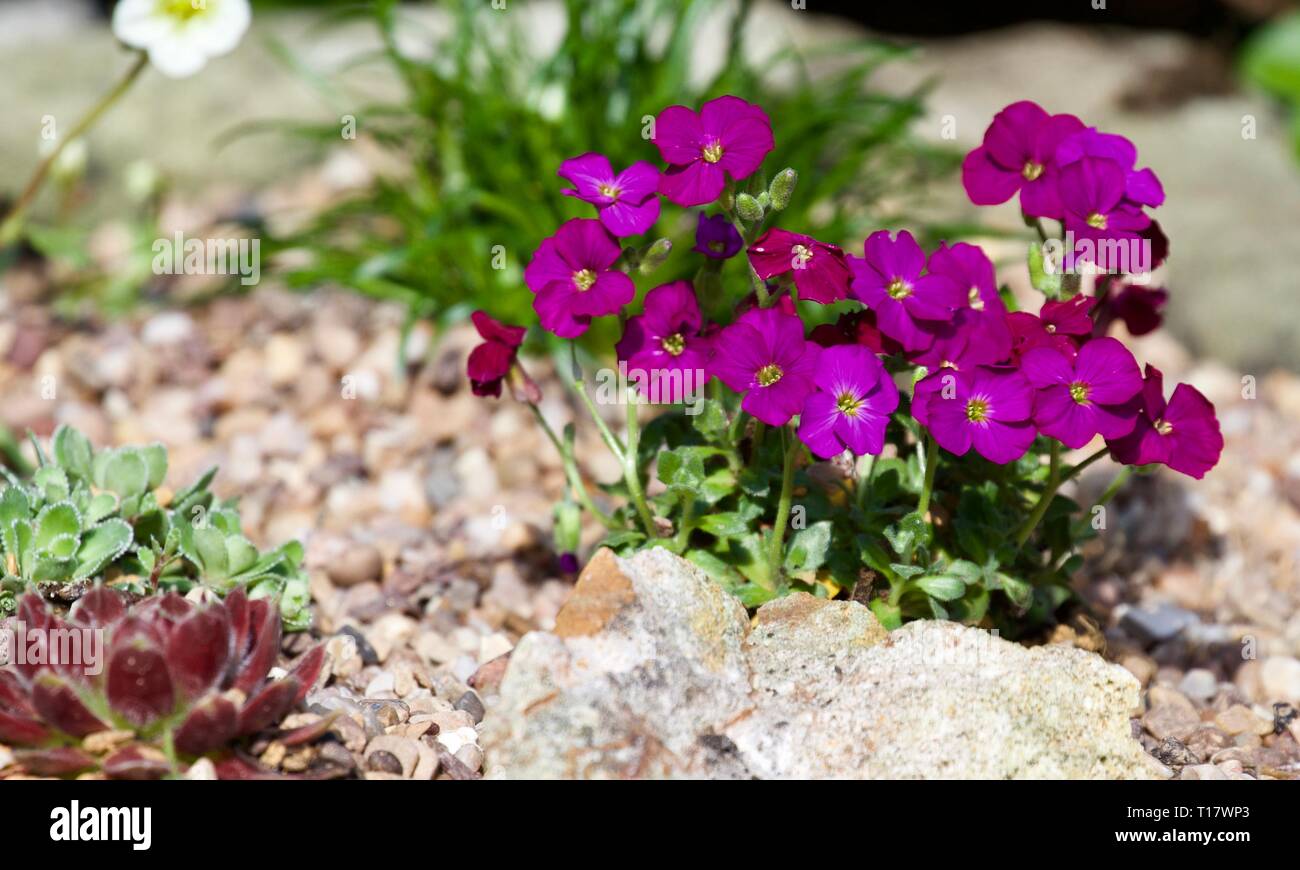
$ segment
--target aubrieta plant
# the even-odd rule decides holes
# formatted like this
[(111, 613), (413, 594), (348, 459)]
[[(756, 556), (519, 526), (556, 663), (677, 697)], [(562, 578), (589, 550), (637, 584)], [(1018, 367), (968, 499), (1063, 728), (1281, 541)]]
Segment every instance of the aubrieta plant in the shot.
[(240, 587), (250, 597), (275, 602), (288, 631), (304, 630), (310, 622), (308, 581), (301, 565), (304, 550), (296, 541), (262, 554), (242, 533), (235, 504), (218, 500), (208, 488), (216, 473), (215, 467), (181, 492), (171, 493), (160, 488), (168, 467), (167, 451), (159, 444), (94, 451), (88, 439), (76, 430), (62, 425), (52, 437), (49, 453), (33, 438), (39, 466), (26, 482), (0, 466), (0, 616), (13, 612), (22, 593), (30, 589), (53, 601), (73, 602), (98, 583), (106, 583), (134, 598), (173, 591), (185, 595), (200, 586), (223, 596)]
[[(602, 487), (618, 506), (591, 494), (577, 467), (572, 426), (557, 436), (538, 410), (539, 391), (518, 360), (525, 328), (500, 324), (480, 312), (473, 319), (484, 341), (469, 357), (469, 376), (476, 394), (500, 396), (503, 384), (530, 407), (563, 458), (569, 487), (556, 515), (557, 546), (572, 567), (583, 509), (608, 528), (604, 544), (622, 552), (661, 545), (700, 565), (750, 607), (797, 589), (864, 600), (890, 628), (912, 618), (933, 617), (993, 625), (1014, 636), (1048, 620), (1067, 599), (1081, 541), (1096, 534), (1096, 515), (1059, 493), (1062, 486), (1107, 454), (1125, 466), (1097, 503), (1108, 501), (1133, 469), (1159, 463), (1198, 479), (1217, 463), (1223, 444), (1212, 404), (1185, 383), (1166, 398), (1160, 374), (1106, 332), (1119, 320), (1136, 336), (1158, 327), (1167, 293), (1143, 282), (1167, 254), (1167, 241), (1146, 210), (1162, 205), (1164, 190), (1128, 140), (1023, 101), (1001, 111), (963, 164), (963, 183), (973, 203), (993, 206), (1017, 197), (1026, 223), (1041, 235), (1028, 251), (1031, 279), (1046, 298), (1038, 312), (1020, 311), (983, 249), (965, 242), (942, 243), (928, 254), (907, 230), (873, 232), (857, 254), (773, 223), (795, 193), (797, 174), (787, 167), (767, 182), (761, 167), (775, 140), (765, 111), (732, 95), (693, 109), (673, 105), (658, 114), (651, 139), (667, 166), (616, 167), (594, 152), (565, 161), (559, 170), (574, 195), (594, 205), (594, 218), (568, 220), (538, 247), (524, 273), (542, 328), (566, 340), (581, 336), (597, 317), (619, 317), (624, 332), (615, 349), (626, 394), (627, 434), (621, 439), (599, 415), (574, 349), (571, 384), (624, 473), (620, 484)], [(628, 243), (654, 228), (662, 200), (698, 212), (696, 250), (703, 260), (695, 279), (648, 288), (635, 315), (636, 278), (651, 272), (664, 255), (666, 240)], [(683, 406), (641, 425), (636, 408), (645, 403)], [(1076, 461), (1066, 452), (1099, 445)], [(648, 493), (651, 472), (662, 486)]]

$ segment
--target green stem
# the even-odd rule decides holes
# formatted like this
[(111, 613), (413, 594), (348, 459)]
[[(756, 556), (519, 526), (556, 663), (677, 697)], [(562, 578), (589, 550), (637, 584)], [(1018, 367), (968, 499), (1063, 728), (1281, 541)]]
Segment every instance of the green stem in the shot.
[(924, 437), (926, 444), (925, 456), (924, 481), (917, 508), (917, 513), (923, 518), (929, 509), (938, 462), (938, 445), (934, 438), (927, 433)]
[(572, 449), (562, 442), (545, 419), (537, 405), (531, 402), (527, 402), (535, 417), (561, 457), (568, 483), (579, 503), (608, 529), (618, 529), (623, 527), (597, 506), (591, 498), (582, 480)]
[(1023, 547), (1026, 542), (1045, 514), (1048, 507), (1061, 483), (1059, 472), (1060, 468), (1060, 443), (1054, 440), (1051, 443), (1049, 476), (1043, 491), (1029, 516), (1017, 534), (1016, 541), (1017, 547)]
[(1102, 506), (1106, 504), (1124, 485), (1132, 473), (1132, 466), (1123, 466), (1114, 478), (1094, 504), (1093, 507)]
[(1062, 484), (1073, 478), (1094, 463), (1109, 454), (1109, 447), (1103, 447), (1076, 465), (1071, 468), (1062, 476), (1061, 481)]
[(653, 517), (648, 507), (642, 485), (638, 466), (639, 422), (637, 418), (637, 404), (635, 391), (630, 391), (627, 406), (627, 446), (623, 459), (624, 476), (630, 495), (648, 538), (655, 539), (658, 533)]
[(787, 429), (782, 426), (781, 435), (784, 443), (789, 440), (784, 455), (781, 487), (775, 523), (771, 533), (769, 555), (769, 575), (778, 588), (782, 585), (779, 580), (784, 559), (784, 539), (791, 507), (795, 461), (802, 442), (796, 437), (791, 437)]
[(68, 143), (80, 137), (125, 93), (147, 64), (147, 54), (139, 52), (132, 65), (114, 87), (103, 96), (72, 128), (60, 138), (56, 146), (37, 167), (27, 184), (0, 225), (0, 248), (11, 243), (20, 235), (26, 213), (34, 201), (51, 169)]
[(675, 551), (679, 554), (684, 553), (687, 548), (690, 534), (693, 529), (693, 521), (695, 506), (695, 500), (693, 495), (684, 495), (682, 502), (682, 510), (675, 540)]

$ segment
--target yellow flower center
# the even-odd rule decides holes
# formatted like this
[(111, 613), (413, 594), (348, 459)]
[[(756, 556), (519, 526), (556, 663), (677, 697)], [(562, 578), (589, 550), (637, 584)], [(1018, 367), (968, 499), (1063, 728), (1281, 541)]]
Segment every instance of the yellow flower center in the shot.
[(617, 187), (611, 184), (603, 183), (598, 185), (598, 190), (601, 195), (616, 200), (621, 192)]
[(856, 417), (863, 404), (863, 400), (856, 396), (854, 393), (845, 391), (837, 397), (836, 408), (843, 414), (850, 417)]
[(988, 400), (983, 398), (972, 398), (967, 401), (966, 408), (966, 414), (968, 421), (978, 423), (984, 422), (988, 419), (990, 408)]
[(702, 149), (702, 156), (703, 160), (709, 163), (716, 163), (720, 161), (723, 155), (723, 148), (720, 141), (714, 141)]
[(573, 282), (579, 291), (585, 291), (591, 288), (597, 280), (597, 275), (592, 269), (583, 269), (574, 273), (572, 277)]
[(1046, 323), (1044, 326), (1045, 331), (1050, 334), (1054, 334), (1056, 332), (1056, 328), (1055, 324), (1050, 323)]
[(1090, 394), (1090, 386), (1083, 382), (1076, 381), (1070, 384), (1069, 390), (1072, 400), (1079, 404), (1083, 404), (1087, 402)]
[(775, 362), (761, 367), (756, 374), (756, 379), (761, 387), (768, 387), (778, 382), (783, 376), (783, 371)]
[(791, 249), (794, 256), (800, 266), (807, 263), (813, 257), (813, 252), (807, 247), (800, 244), (796, 244)]
[(678, 356), (684, 351), (685, 341), (681, 333), (675, 333), (665, 337), (661, 341), (661, 346), (665, 352), (674, 357)]
[(1161, 435), (1167, 435), (1173, 432), (1174, 428), (1172, 423), (1163, 419), (1159, 419), (1154, 424), (1154, 428), (1157, 433)]
[(979, 311), (983, 311), (986, 306), (980, 294), (979, 287), (971, 287), (968, 295), (970, 307), (974, 310)]
[(894, 277), (886, 287), (886, 291), (890, 297), (896, 300), (900, 300), (906, 298), (912, 294), (912, 287), (902, 277)]
[(1033, 181), (1039, 178), (1043, 173), (1044, 169), (1043, 165), (1032, 160), (1028, 160), (1024, 165), (1022, 169), (1022, 177), (1027, 181)]
[(1107, 216), (1098, 212), (1095, 212), (1088, 216), (1086, 220), (1087, 224), (1094, 229), (1103, 230), (1107, 229)]
[(158, 0), (157, 11), (164, 16), (185, 22), (195, 17), (203, 15), (208, 11), (207, 6), (208, 0)]

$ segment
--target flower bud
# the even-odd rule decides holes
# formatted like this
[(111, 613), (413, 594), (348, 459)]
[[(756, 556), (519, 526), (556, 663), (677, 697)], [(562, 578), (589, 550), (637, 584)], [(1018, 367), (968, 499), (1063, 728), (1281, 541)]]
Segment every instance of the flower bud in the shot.
[(579, 546), (581, 530), (581, 513), (579, 505), (575, 502), (568, 500), (556, 504), (554, 511), (554, 539), (556, 552), (561, 554), (577, 552)]
[(777, 174), (771, 183), (768, 191), (772, 210), (781, 211), (788, 207), (797, 183), (798, 173), (792, 168), (786, 168)]
[(756, 198), (746, 193), (739, 193), (736, 198), (736, 212), (746, 223), (756, 223), (762, 221), (765, 211)]
[(693, 281), (693, 285), (699, 298), (707, 305), (713, 300), (722, 299), (723, 285), (718, 264), (723, 261), (710, 261), (697, 271)]
[(660, 238), (649, 246), (645, 251), (638, 268), (642, 274), (650, 274), (662, 265), (670, 255), (673, 247), (670, 239)]

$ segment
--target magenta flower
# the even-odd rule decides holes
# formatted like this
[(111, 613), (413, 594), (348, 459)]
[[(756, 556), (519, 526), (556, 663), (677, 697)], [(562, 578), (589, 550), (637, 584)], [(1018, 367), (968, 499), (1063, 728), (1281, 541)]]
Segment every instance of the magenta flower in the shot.
[(765, 233), (749, 247), (748, 256), (757, 274), (764, 280), (780, 275), (791, 273), (800, 298), (824, 304), (829, 304), (847, 298), (851, 275), (840, 247), (820, 242), (808, 236), (773, 228)]
[(1033, 102), (1021, 101), (1008, 106), (996, 115), (986, 131), (982, 144), (967, 155), (962, 166), (962, 181), (971, 201), (978, 205), (994, 205), (1006, 202), (1019, 191), (1022, 211), (1036, 217), (1061, 218), (1062, 206), (1057, 191), (1057, 172), (1056, 153), (1061, 141), (1083, 129), (1083, 122), (1071, 115), (1051, 115)]
[(1142, 379), (1137, 363), (1132, 354), (1121, 342), (1112, 338), (1097, 338), (1083, 345), (1074, 359), (1047, 346), (1030, 350), (1021, 358), (1021, 370), (1035, 389), (1034, 420), (1042, 433), (1073, 449), (1083, 447), (1099, 433), (1106, 438), (1118, 438), (1133, 430), (1138, 412), (1137, 402), (1132, 401), (1142, 389)]
[(775, 308), (756, 308), (748, 311), (720, 333), (715, 342), (715, 353), (709, 370), (732, 390), (743, 394), (742, 408), (757, 419), (772, 426), (782, 426), (801, 410), (805, 401), (815, 388), (813, 380), (821, 349), (804, 338), (802, 320)]
[(660, 179), (659, 192), (678, 205), (688, 207), (706, 204), (716, 200), (724, 188), (727, 174), (737, 181), (746, 178), (755, 172), (774, 145), (770, 122), (763, 109), (737, 97), (728, 95), (706, 102), (697, 113), (683, 106), (675, 105), (665, 109), (658, 115), (652, 140), (669, 166)]
[(1045, 301), (1038, 316), (1025, 312), (1011, 312), (1005, 318), (1012, 335), (1012, 348), (1017, 358), (1035, 347), (1051, 347), (1073, 358), (1080, 343), (1093, 333), (1094, 325), (1089, 313), (1097, 301), (1094, 297), (1078, 294), (1066, 301)]
[(598, 153), (589, 152), (563, 162), (556, 174), (574, 184), (574, 188), (562, 190), (563, 194), (575, 197), (596, 206), (600, 221), (614, 236), (622, 237), (642, 234), (650, 228), (659, 217), (660, 205), (657, 195), (660, 172), (654, 165), (645, 161), (638, 161), (619, 173), (615, 173), (607, 157)]
[(1133, 431), (1120, 438), (1106, 440), (1113, 457), (1122, 464), (1133, 465), (1158, 463), (1200, 480), (1218, 462), (1224, 443), (1213, 404), (1189, 384), (1179, 384), (1168, 402), (1164, 400), (1162, 373), (1148, 364), (1142, 390), (1140, 413)]
[(949, 277), (935, 274), (922, 275), (926, 262), (924, 253), (910, 233), (904, 230), (894, 240), (886, 230), (873, 233), (864, 243), (864, 259), (849, 257), (849, 266), (853, 276), (850, 288), (853, 296), (874, 310), (881, 330), (911, 352), (922, 350), (931, 344), (937, 323), (949, 320), (953, 311), (967, 304), (966, 290)]
[[(1162, 288), (1151, 288), (1129, 283), (1107, 293), (1102, 301), (1094, 332), (1098, 336), (1105, 335), (1115, 320), (1123, 321), (1129, 334), (1136, 337), (1148, 334), (1159, 328), (1162, 322), (1162, 310), (1169, 297), (1168, 291)], [(1121, 282), (1117, 279), (1109, 282), (1111, 286), (1118, 286)]]
[(710, 342), (701, 336), (703, 318), (692, 287), (687, 280), (657, 286), (646, 294), (643, 313), (628, 320), (622, 338), (616, 346), (618, 358), (626, 362), (630, 380), (647, 389), (660, 401), (676, 402), (681, 400), (688, 387), (702, 387), (707, 379), (706, 368), (711, 353)]
[(544, 328), (562, 338), (581, 336), (588, 328), (593, 317), (614, 314), (635, 297), (635, 286), (627, 275), (611, 268), (621, 254), (620, 246), (598, 220), (574, 219), (564, 223), (553, 236), (545, 239), (535, 252), (524, 273), (525, 282), (536, 295), (534, 307)]
[(743, 245), (743, 240), (733, 224), (723, 215), (707, 216), (700, 211), (697, 225), (695, 251), (713, 259), (728, 259), (738, 253)]
[[(1099, 242), (1140, 240), (1140, 232), (1149, 226), (1150, 218), (1142, 211), (1140, 206), (1125, 199), (1126, 177), (1123, 168), (1113, 161), (1094, 157), (1084, 157), (1061, 169), (1058, 188), (1064, 212), (1064, 226), (1076, 239), (1074, 250), (1067, 253), (1072, 259), (1083, 260), (1091, 259), (1102, 269), (1118, 267), (1128, 261), (1112, 263), (1111, 259), (1118, 259), (1118, 252)], [(1079, 245), (1080, 240), (1092, 241), (1092, 245)]]
[(1033, 391), (1023, 376), (1016, 370), (979, 367), (970, 372), (943, 370), (930, 377), (937, 378), (935, 389), (928, 392), (926, 411), (929, 431), (939, 445), (955, 455), (965, 455), (972, 447), (981, 455), (992, 462), (1003, 464), (1019, 459), (1028, 449), (1036, 434), (1031, 418), (1033, 407)]
[(824, 459), (836, 456), (848, 449), (856, 455), (879, 454), (883, 447), (884, 436), (890, 415), (900, 403), (897, 388), (877, 357), (865, 347), (845, 344), (832, 347), (821, 352), (814, 380), (817, 390), (807, 398), (801, 410), (797, 435), (814, 454)]
[(1088, 128), (1070, 136), (1061, 142), (1056, 151), (1056, 162), (1061, 168), (1087, 157), (1102, 158), (1115, 162), (1125, 173), (1125, 198), (1133, 203), (1154, 208), (1163, 204), (1165, 197), (1163, 187), (1154, 172), (1148, 168), (1136, 170), (1137, 151), (1132, 142), (1123, 136), (1101, 133), (1095, 128)]
[(526, 331), (525, 327), (504, 325), (482, 311), (476, 311), (470, 316), (473, 324), (484, 341), (472, 350), (468, 358), (467, 371), (473, 395), (500, 397), (501, 385), (515, 362), (518, 349), (523, 342)]
[(1011, 357), (1012, 337), (1006, 321), (1007, 310), (997, 290), (994, 265), (981, 249), (974, 245), (959, 243), (949, 247), (944, 243), (929, 258), (930, 274), (948, 277), (959, 286), (966, 289), (969, 307), (957, 310), (951, 320), (934, 330), (935, 339), (931, 347), (913, 357), (914, 361), (930, 367), (948, 364), (963, 368), (1000, 363)]

